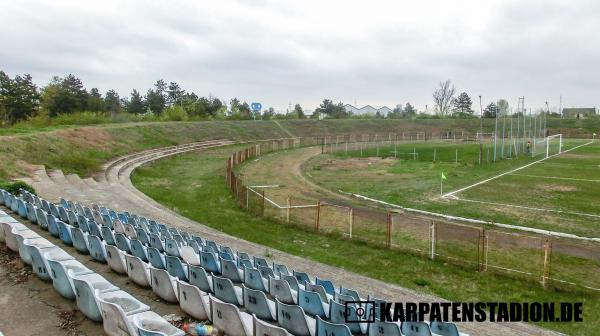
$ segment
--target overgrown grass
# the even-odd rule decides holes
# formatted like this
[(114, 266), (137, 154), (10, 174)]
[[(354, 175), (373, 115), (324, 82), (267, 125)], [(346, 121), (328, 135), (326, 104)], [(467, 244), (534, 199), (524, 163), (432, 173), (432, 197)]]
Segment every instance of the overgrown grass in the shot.
[(238, 237), (299, 256), (343, 268), (380, 280), (440, 296), (453, 301), (584, 302), (584, 323), (540, 323), (541, 326), (576, 335), (592, 335), (600, 328), (600, 295), (594, 292), (553, 289), (546, 290), (528, 280), (513, 279), (488, 272), (479, 273), (451, 265), (358, 242), (322, 235), (273, 222), (250, 214), (239, 208), (225, 186), (223, 171), (223, 162), (238, 146), (203, 151), (201, 155), (187, 154), (159, 161), (136, 170), (132, 178), (134, 185), (152, 198), (187, 217)]

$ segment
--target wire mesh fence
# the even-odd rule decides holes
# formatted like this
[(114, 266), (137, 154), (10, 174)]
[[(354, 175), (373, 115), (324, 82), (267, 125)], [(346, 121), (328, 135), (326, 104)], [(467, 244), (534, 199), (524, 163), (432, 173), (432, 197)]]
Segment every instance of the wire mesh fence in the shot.
[[(341, 140), (365, 140), (378, 138), (367, 135), (359, 135), (352, 138), (348, 136), (274, 140), (253, 145), (230, 156), (226, 165), (226, 174), (228, 186), (239, 205), (250, 213), (301, 228), (326, 234), (335, 234), (347, 239), (358, 240), (383, 248), (389, 248), (458, 265), (476, 271), (499, 272), (529, 279), (545, 285), (574, 285), (600, 291), (600, 242), (512, 231), (508, 232), (496, 227), (492, 229), (393, 210), (356, 208), (325, 201), (291, 195), (283, 204), (273, 201), (264, 187), (244, 185), (243, 179), (236, 174), (235, 167), (247, 160), (266, 153), (309, 145), (334, 146), (336, 139), (338, 148), (347, 144)], [(360, 145), (347, 143), (352, 151), (360, 150)], [(390, 136), (388, 145), (394, 145)], [(422, 138), (426, 139), (427, 135), (423, 133)]]

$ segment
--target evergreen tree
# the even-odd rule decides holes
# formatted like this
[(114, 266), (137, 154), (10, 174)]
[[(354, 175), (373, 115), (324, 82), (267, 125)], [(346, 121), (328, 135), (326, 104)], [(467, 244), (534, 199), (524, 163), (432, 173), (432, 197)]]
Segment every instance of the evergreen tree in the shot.
[(96, 112), (99, 111), (104, 111), (105, 109), (104, 100), (101, 95), (98, 89), (96, 88), (92, 88), (89, 95), (87, 105), (87, 110)]
[(498, 114), (498, 109), (497, 105), (493, 102), (486, 106), (486, 107), (483, 111), (483, 116), (486, 118), (496, 118), (497, 112)]
[(408, 102), (407, 102), (404, 108), (403, 114), (403, 118), (413, 118), (415, 115), (416, 117), (416, 109)]
[(106, 110), (112, 114), (110, 115), (118, 114), (121, 110), (121, 101), (119, 96), (117, 92), (116, 91), (111, 89), (112, 90), (107, 91), (104, 101)]
[(472, 109), (472, 100), (466, 92), (462, 92), (454, 101), (453, 106), (453, 112), (454, 116), (461, 117), (471, 116), (474, 112)]
[(39, 100), (40, 96), (37, 87), (33, 82), (31, 76), (27, 74), (23, 76), (17, 76), (12, 80), (4, 72), (0, 71), (0, 116), (3, 121), (11, 124), (20, 120), (24, 120), (33, 116), (36, 114), (39, 106)]
[(54, 76), (52, 80), (44, 89), (41, 98), (43, 107), (48, 111), (51, 117), (59, 114), (60, 113), (72, 113), (72, 112), (85, 110), (88, 106), (88, 99), (89, 95), (83, 85), (80, 79), (70, 74), (64, 78)]
[(302, 119), (305, 117), (304, 112), (300, 104), (295, 104), (294, 108), (293, 113), (296, 114), (297, 118)]
[(174, 82), (170, 82), (167, 92), (166, 101), (169, 106), (175, 105), (176, 104), (180, 104), (185, 94), (185, 90), (181, 89), (180, 85), (178, 83)]
[(141, 114), (145, 112), (143, 97), (141, 95), (138, 91), (134, 89), (131, 94), (131, 97), (127, 106), (127, 112), (130, 113), (137, 114)]

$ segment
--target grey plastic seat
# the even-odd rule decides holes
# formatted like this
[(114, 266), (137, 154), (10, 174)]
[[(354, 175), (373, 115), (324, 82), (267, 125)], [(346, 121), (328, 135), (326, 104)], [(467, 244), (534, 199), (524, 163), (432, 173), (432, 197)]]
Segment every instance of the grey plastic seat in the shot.
[(433, 335), (452, 336), (467, 336), (469, 335), (458, 331), (456, 324), (450, 322), (436, 321), (430, 321), (430, 329)]
[(89, 221), (88, 223), (89, 227), (89, 234), (91, 235), (95, 235), (99, 237), (103, 237), (102, 234), (102, 232), (100, 228), (97, 223), (93, 221)]
[(231, 280), (231, 281), (235, 283), (239, 283), (243, 282), (243, 271), (239, 269), (234, 261), (221, 258), (220, 257), (221, 268), (221, 272), (222, 276), (223, 276)]
[(16, 232), (24, 230), (30, 230), (26, 226), (18, 222), (11, 217), (11, 218), (2, 223), (1, 222), (4, 240), (4, 241), (8, 248), (14, 251), (18, 251), (18, 244), (16, 236)]
[(316, 336), (352, 336), (351, 332), (347, 325), (343, 324), (338, 324), (326, 321), (317, 316), (316, 321)]
[(88, 238), (89, 252), (93, 259), (99, 262), (103, 263), (107, 263), (106, 243), (99, 237), (95, 235), (89, 235)]
[(356, 290), (342, 287), (340, 285), (340, 294), (346, 295), (352, 297), (354, 301), (363, 301)]
[(429, 325), (425, 322), (414, 322), (406, 321), (401, 323), (401, 331), (403, 335), (408, 336), (432, 336), (431, 330)]
[(320, 297), (318, 293), (314, 292), (310, 292), (300, 288), (298, 292), (298, 305), (304, 309), (305, 313), (314, 316), (319, 316), (329, 318), (329, 304), (323, 302)]
[(102, 293), (119, 290), (119, 288), (115, 286), (99, 275), (95, 273), (80, 275), (72, 277), (75, 290), (77, 307), (86, 316), (94, 321), (101, 322), (102, 320), (99, 304), (96, 298), (96, 290), (98, 290)]
[(166, 270), (155, 268), (150, 265), (150, 271), (151, 285), (153, 292), (157, 295), (162, 299), (168, 302), (177, 303), (178, 301), (178, 295), (176, 278), (171, 276)]
[(245, 286), (251, 289), (258, 290), (268, 293), (269, 291), (269, 281), (262, 276), (258, 269), (254, 268), (244, 268), (244, 282)]
[(54, 288), (60, 295), (68, 299), (73, 300), (75, 299), (75, 290), (73, 282), (73, 278), (76, 276), (94, 273), (94, 272), (78, 261), (73, 259), (68, 260), (63, 260), (59, 261), (55, 260), (48, 260), (48, 266), (50, 270), (50, 274)]
[(402, 336), (402, 335), (399, 323), (395, 322), (388, 322), (380, 321), (379, 319), (375, 319), (375, 322), (369, 323), (368, 328), (368, 336)]
[(74, 258), (70, 255), (58, 247), (39, 249), (35, 246), (29, 246), (30, 253), (32, 262), (32, 268), (35, 274), (40, 278), (44, 280), (51, 280), (50, 270), (49, 263), (52, 260), (56, 261), (73, 260)]
[(42, 238), (38, 233), (29, 229), (24, 230), (16, 229), (12, 229), (12, 237), (11, 241), (16, 245), (10, 247), (7, 240), (7, 246), (12, 250), (22, 255), (23, 246), (23, 242), (27, 239), (31, 239)]
[(257, 290), (250, 289), (242, 285), (243, 297), (243, 305), (247, 312), (255, 315), (263, 320), (269, 321), (273, 321), (277, 319), (276, 312), (276, 306), (275, 302), (267, 298), (264, 292)]
[(145, 230), (142, 228), (136, 228), (137, 238), (139, 240), (145, 245), (149, 245), (150, 244), (150, 240), (149, 235), (146, 230)]
[[(276, 278), (276, 276), (271, 268), (267, 266), (257, 266), (258, 269), (263, 277), (268, 279), (269, 278)], [(279, 278), (278, 276), (277, 278)]]
[(85, 232), (79, 228), (75, 227), (71, 227), (71, 234), (73, 243), (73, 247), (80, 253), (89, 254), (89, 252), (88, 233)]
[(276, 300), (277, 310), (277, 320), (280, 326), (292, 334), (298, 336), (316, 336), (316, 324), (315, 319), (306, 315), (301, 307), (297, 305), (287, 305)]
[(284, 303), (289, 304), (298, 304), (298, 292), (292, 289), (287, 281), (281, 279), (269, 278), (269, 293), (275, 298)]
[(267, 259), (261, 258), (263, 257), (254, 256), (254, 263), (255, 267), (260, 268), (259, 266), (266, 267), (270, 268), (269, 263), (265, 260)]
[(258, 336), (292, 336), (288, 331), (283, 328), (271, 324), (266, 322), (259, 319), (253, 315), (253, 335)]
[(245, 268), (254, 268), (254, 264), (248, 259), (242, 259), (238, 257), (237, 260), (237, 267), (243, 270)]
[(331, 301), (329, 308), (330, 308), (330, 318), (331, 322), (339, 324), (345, 324), (349, 327), (350, 331), (354, 334), (366, 334), (368, 325), (365, 323), (348, 323), (345, 321), (359, 321), (362, 319), (357, 314), (355, 306), (341, 304), (334, 301)]
[(230, 279), (217, 276), (214, 274), (212, 278), (213, 282), (213, 286), (214, 296), (220, 300), (229, 303), (233, 304), (237, 306), (243, 306), (243, 294), (241, 288), (233, 285), (233, 283)]
[(208, 274), (204, 268), (197, 266), (190, 265), (188, 268), (189, 270), (189, 283), (197, 287), (201, 290), (206, 293), (213, 293), (213, 283), (212, 276)]
[(106, 251), (106, 259), (109, 266), (114, 272), (121, 274), (126, 274), (127, 272), (125, 261), (124, 252), (119, 249), (115, 246), (111, 245), (105, 245)]
[[(37, 224), (37, 209), (34, 205), (30, 203), (25, 203), (27, 214), (27, 219), (34, 224)], [(43, 210), (42, 213), (44, 213)]]
[(150, 242), (150, 247), (157, 249), (160, 252), (164, 252), (164, 243), (162, 239), (156, 234), (151, 233), (149, 236)]
[(199, 266), (200, 264), (200, 257), (198, 253), (192, 247), (188, 246), (184, 246), (180, 248), (181, 257), (186, 263), (190, 265)]
[(279, 276), (286, 275), (291, 275), (286, 265), (273, 263), (273, 268), (272, 266), (275, 275)]
[(210, 313), (210, 304), (208, 294), (202, 291), (197, 287), (189, 283), (177, 279), (178, 287), (178, 292), (180, 307), (182, 310), (194, 318), (201, 321), (208, 320)]
[(345, 304), (346, 302), (355, 301), (357, 301), (353, 297), (339, 293), (340, 292), (334, 292), (334, 301), (341, 304)]
[(305, 290), (308, 291), (317, 293), (320, 297), (323, 302), (326, 303), (333, 299), (333, 296), (328, 294), (323, 286), (306, 282), (305, 285)]
[(133, 225), (129, 224), (123, 224), (124, 232), (124, 233), (128, 238), (133, 239), (137, 239), (137, 232)]
[(252, 316), (244, 312), (241, 312), (235, 305), (221, 301), (211, 295), (209, 297), (211, 309), (211, 321), (216, 329), (230, 336), (253, 336), (253, 323)]
[(151, 287), (150, 271), (149, 267), (150, 267), (147, 263), (143, 261), (138, 257), (126, 254), (125, 253), (125, 258), (127, 269), (127, 274), (130, 279), (135, 283), (143, 287)]

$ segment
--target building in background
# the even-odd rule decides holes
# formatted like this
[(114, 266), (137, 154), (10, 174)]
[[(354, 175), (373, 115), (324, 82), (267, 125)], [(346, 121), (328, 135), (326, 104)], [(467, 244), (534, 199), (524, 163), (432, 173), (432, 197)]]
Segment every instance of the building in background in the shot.
[(590, 108), (563, 108), (562, 111), (562, 116), (565, 118), (577, 118), (577, 119), (590, 117), (598, 115), (597, 111), (598, 110), (594, 107)]
[(375, 116), (378, 112), (381, 116), (386, 116), (390, 113), (393, 111), (388, 107), (386, 106), (378, 107), (374, 107), (370, 105), (366, 105), (362, 107), (359, 108), (354, 106), (350, 104), (345, 104), (344, 107), (347, 112), (356, 115), (371, 115)]

